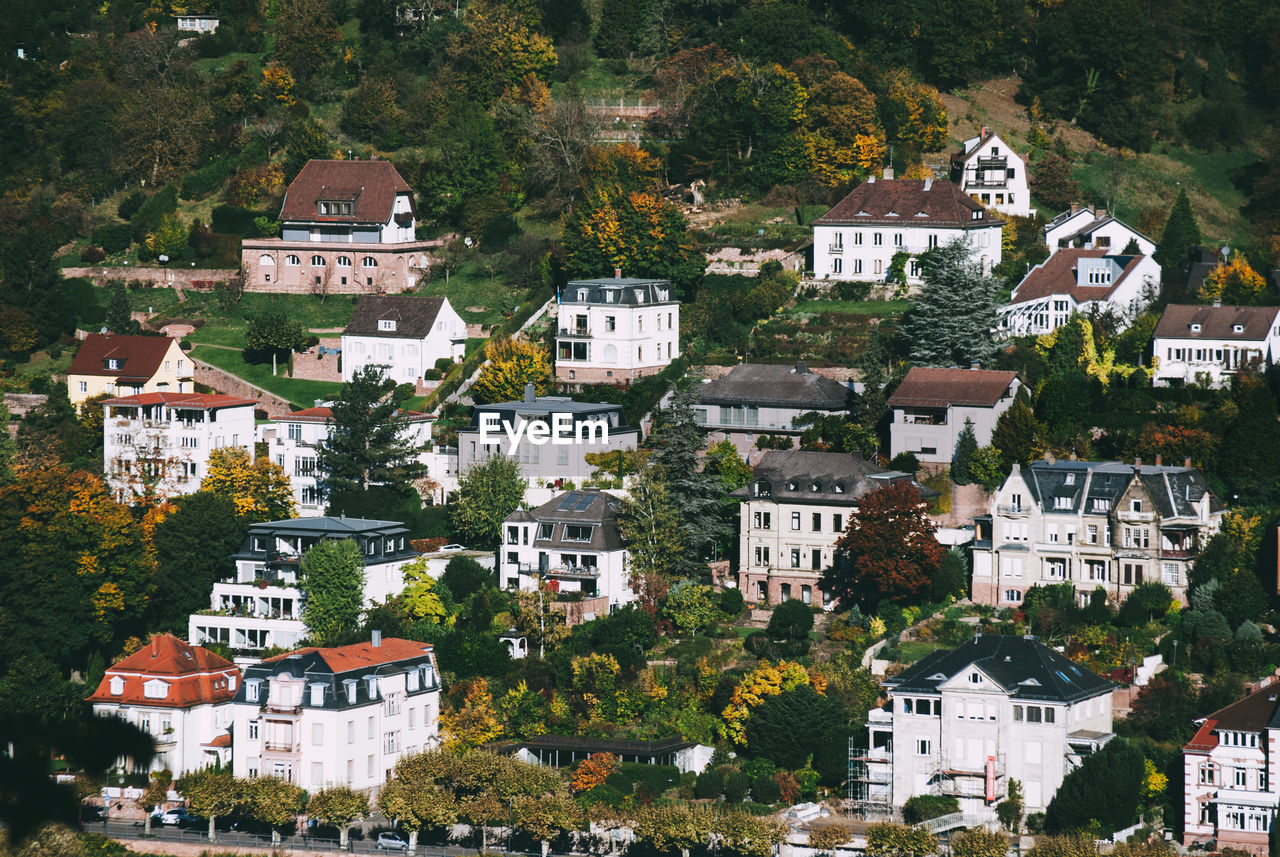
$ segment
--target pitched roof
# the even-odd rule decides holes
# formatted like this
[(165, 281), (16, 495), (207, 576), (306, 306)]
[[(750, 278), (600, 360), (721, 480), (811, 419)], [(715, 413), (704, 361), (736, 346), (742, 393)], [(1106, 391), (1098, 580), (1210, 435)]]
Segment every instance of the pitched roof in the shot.
[(1018, 374), (1011, 371), (913, 367), (887, 402), (890, 407), (945, 407), (952, 405), (992, 407), (1005, 397)]
[[(1112, 254), (1106, 249), (1063, 248), (1032, 269), (1014, 289), (1010, 302), (1015, 304), (1040, 299), (1054, 295), (1069, 295), (1078, 303), (1105, 300), (1110, 297), (1136, 268), (1145, 257), (1141, 255), (1128, 256)], [(1077, 267), (1080, 260), (1085, 258), (1112, 259), (1121, 269), (1121, 273), (1105, 285), (1079, 285), (1077, 278)]]
[(936, 692), (939, 686), (970, 667), (977, 667), (1014, 699), (1072, 702), (1108, 693), (1114, 688), (1113, 683), (1082, 667), (1036, 640), (1017, 636), (981, 635), (952, 650), (940, 650), (932, 653), (885, 683), (896, 693), (911, 692)]
[[(438, 316), (447, 299), (406, 296), (366, 295), (359, 299), (343, 334), (392, 338), (424, 339), (430, 334)], [(379, 330), (379, 320), (395, 320), (395, 331)]]
[(1280, 728), (1280, 687), (1273, 683), (1256, 691), (1248, 696), (1210, 714), (1184, 749), (1204, 751), (1211, 750), (1218, 745), (1217, 730), (1260, 733), (1269, 728)]
[(755, 467), (749, 484), (732, 492), (731, 496), (746, 499), (758, 497), (790, 502), (802, 502), (856, 506), (858, 499), (875, 490), (900, 481), (911, 481), (910, 475), (900, 471), (887, 470), (857, 455), (829, 452), (789, 450), (773, 450), (765, 453)]
[[(569, 281), (563, 290), (560, 301), (565, 304), (613, 304), (627, 306), (648, 305), (662, 303), (679, 303), (674, 297), (671, 282), (663, 279), (617, 277)], [(585, 291), (585, 297), (579, 299), (579, 293)]]
[[(397, 193), (409, 193), (412, 206), (412, 190), (390, 162), (378, 160), (343, 161), (323, 160), (310, 160), (289, 185), (281, 209), (280, 220), (287, 221), (384, 224), (391, 218)], [(316, 203), (320, 200), (353, 202), (352, 213), (348, 215), (319, 215)]]
[(231, 407), (256, 406), (257, 400), (221, 394), (176, 393), (166, 392), (153, 392), (114, 398), (103, 401), (105, 405), (128, 407), (136, 407), (154, 405), (166, 405), (189, 408), (214, 410)]
[(1148, 241), (1152, 240), (1136, 229), (1113, 215), (1104, 211), (1096, 214), (1091, 220), (1069, 235), (1060, 237), (1059, 242), (1073, 243), (1077, 238), (1082, 240), (1097, 230), (1109, 223), (1115, 222), (1131, 233)]
[[(201, 704), (229, 701), (235, 695), (228, 679), (239, 677), (239, 671), (234, 664), (202, 647), (194, 646), (170, 634), (152, 636), (150, 644), (108, 668), (90, 702), (111, 703), (172, 708), (186, 708)], [(145, 685), (156, 678), (168, 684), (164, 698), (148, 697), (145, 693)], [(122, 694), (112, 694), (111, 689), (112, 677), (123, 680)]]
[(868, 224), (911, 225), (929, 227), (959, 227), (966, 228), (998, 224), (1001, 220), (986, 213), (984, 207), (951, 182), (943, 180), (876, 180), (872, 178), (862, 183), (827, 212), (813, 222), (820, 225), (853, 225)]
[[(164, 357), (176, 340), (166, 337), (133, 335), (103, 334), (88, 334), (82, 342), (68, 370), (68, 375), (110, 376), (123, 380), (146, 381), (153, 377), (162, 365)], [(122, 360), (121, 369), (107, 369), (106, 364), (107, 359)]]
[(419, 658), (433, 651), (432, 645), (400, 638), (383, 638), (379, 647), (369, 641), (331, 648), (308, 647), (265, 659), (261, 663), (279, 663), (292, 657), (313, 654), (335, 675), (360, 670), (366, 671), (405, 660)]
[[(1180, 305), (1167, 305), (1157, 325), (1154, 336), (1158, 338), (1234, 340), (1241, 341), (1261, 341), (1267, 338), (1280, 313), (1280, 307)], [(1191, 324), (1201, 325), (1198, 331), (1191, 330)], [(1241, 326), (1240, 332), (1234, 332), (1237, 325)]]
[[(304, 692), (300, 707), (338, 710), (381, 704), (377, 683), (364, 680), (375, 677), (414, 673), (421, 678), (416, 687), (409, 685), (405, 692), (410, 696), (440, 690), (439, 673), (431, 644), (385, 636), (377, 646), (370, 641), (334, 648), (307, 647), (269, 658), (245, 669), (244, 689), (237, 690), (235, 702), (259, 705), (269, 701), (272, 676), (286, 676), (304, 680), (309, 688), (319, 685), (324, 688), (319, 697)], [(256, 698), (250, 698), (247, 687), (252, 683), (257, 685)]]
[(563, 527), (552, 527), (552, 539), (542, 539), (535, 533), (534, 546), (569, 549), (621, 550), (623, 546), (616, 520), (621, 503), (616, 497), (598, 489), (583, 489), (563, 493), (525, 514), (518, 512), (506, 518), (508, 522), (531, 520), (538, 523), (592, 525), (589, 541), (565, 540)]
[[(1034, 498), (1045, 512), (1077, 512), (1094, 509), (1094, 500), (1106, 500), (1105, 508), (1115, 508), (1135, 476), (1135, 465), (1127, 462), (1051, 461), (1033, 461), (1020, 471)], [(1185, 466), (1143, 464), (1136, 474), (1161, 518), (1198, 518), (1196, 504), (1207, 494), (1211, 512), (1224, 508), (1198, 469)]]
[(794, 365), (743, 364), (733, 367), (727, 375), (704, 384), (696, 392), (701, 403), (734, 405), (739, 404), (772, 405), (810, 410), (839, 410), (847, 407), (850, 391), (848, 387), (823, 375), (809, 370), (802, 361)]

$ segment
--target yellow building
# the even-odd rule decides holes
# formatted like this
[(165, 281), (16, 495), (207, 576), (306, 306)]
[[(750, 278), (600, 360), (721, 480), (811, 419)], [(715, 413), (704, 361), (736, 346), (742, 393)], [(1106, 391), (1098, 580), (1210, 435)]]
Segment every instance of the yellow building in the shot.
[(177, 340), (161, 336), (123, 335), (104, 333), (87, 335), (67, 372), (69, 400), (77, 406), (91, 397), (102, 394), (131, 395), (154, 392), (194, 393), (193, 362), (180, 348)]

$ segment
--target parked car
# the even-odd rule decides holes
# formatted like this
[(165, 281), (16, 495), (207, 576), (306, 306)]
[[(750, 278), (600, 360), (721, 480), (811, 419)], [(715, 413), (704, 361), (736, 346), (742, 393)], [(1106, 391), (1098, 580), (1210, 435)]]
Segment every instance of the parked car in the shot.
[(165, 812), (160, 818), (161, 822), (165, 825), (180, 826), (192, 826), (203, 823), (203, 819), (188, 812), (186, 808), (179, 807)]
[(464, 545), (453, 543), (455, 544), (449, 544), (443, 545), (438, 548), (438, 552), (454, 552), (467, 550)]
[(408, 842), (396, 834), (383, 832), (379, 834), (376, 841), (376, 848), (381, 851), (408, 851)]

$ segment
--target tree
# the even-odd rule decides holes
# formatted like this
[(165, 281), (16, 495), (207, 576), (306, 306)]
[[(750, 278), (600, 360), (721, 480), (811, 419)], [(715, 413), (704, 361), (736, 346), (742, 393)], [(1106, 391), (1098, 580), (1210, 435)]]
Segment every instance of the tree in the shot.
[(540, 841), (542, 857), (547, 857), (551, 843), (559, 834), (577, 829), (582, 817), (581, 808), (568, 794), (558, 791), (548, 795), (520, 795), (515, 800), (513, 806), (515, 824), (531, 836)]
[(483, 854), (487, 849), (487, 828), (494, 822), (502, 820), (507, 814), (507, 809), (497, 797), (489, 793), (476, 793), (462, 798), (459, 804), (459, 814), (462, 819), (467, 821), (475, 828), (479, 828), (479, 853)]
[(336, 49), (344, 39), (329, 5), (321, 0), (284, 0), (275, 17), (276, 24), (274, 56), (286, 66), (300, 83), (309, 83), (333, 61)]
[(247, 522), (237, 515), (234, 503), (230, 497), (206, 490), (172, 500), (173, 511), (155, 525), (152, 538), (156, 559), (155, 587), (166, 597), (152, 600), (149, 627), (178, 631), (185, 630), (189, 614), (208, 607), (213, 584), (234, 574), (235, 566), (230, 556), (240, 550), (247, 532)]
[(116, 281), (112, 287), (108, 302), (106, 320), (106, 325), (112, 332), (120, 334), (129, 334), (132, 330), (131, 307), (125, 286), (122, 281)]
[(1177, 198), (1166, 220), (1159, 244), (1154, 254), (1155, 261), (1161, 266), (1163, 279), (1167, 285), (1179, 281), (1183, 274), (1183, 264), (1189, 260), (1192, 248), (1199, 244), (1202, 239), (1201, 232), (1194, 214), (1185, 188), (1180, 186)]
[(426, 471), (419, 458), (422, 448), (413, 438), (413, 429), (408, 416), (391, 395), (395, 385), (378, 365), (368, 365), (355, 372), (350, 380), (344, 383), (331, 408), (332, 428), (329, 438), (317, 451), (317, 465), (323, 471), (326, 490), (365, 493), (372, 485), (388, 485), (402, 490)]
[(800, 769), (810, 760), (826, 783), (837, 785), (847, 774), (847, 753), (849, 730), (845, 713), (835, 700), (818, 692), (807, 683), (789, 691), (765, 698), (746, 721), (747, 753), (753, 757), (768, 759), (782, 769)]
[(422, 556), (400, 568), (406, 584), (400, 595), (400, 601), (408, 615), (417, 620), (426, 619), (433, 623), (440, 623), (446, 618), (447, 612), (436, 586), (437, 582), (428, 572), (426, 556)]
[(321, 647), (342, 644), (357, 630), (364, 600), (365, 569), (361, 549), (354, 539), (323, 539), (303, 554), (299, 570), (299, 586), (304, 595), (303, 616), (312, 644)]
[(908, 824), (914, 825), (935, 818), (959, 811), (958, 798), (951, 796), (924, 794), (909, 797), (904, 804), (902, 810), (903, 820)]
[(1097, 857), (1100, 853), (1095, 839), (1090, 834), (1078, 832), (1064, 835), (1056, 835), (1038, 838), (1036, 845), (1027, 852), (1028, 857)]
[(715, 820), (706, 806), (649, 805), (639, 809), (632, 820), (632, 825), (636, 838), (649, 844), (655, 851), (662, 853), (674, 848), (678, 849), (683, 857), (688, 857), (692, 848), (706, 844), (715, 826)]
[(1071, 177), (1072, 163), (1058, 154), (1048, 154), (1036, 166), (1031, 177), (1031, 189), (1034, 196), (1052, 211), (1062, 211), (1081, 198), (1081, 187)]
[(1277, 421), (1276, 401), (1263, 378), (1256, 373), (1242, 372), (1237, 375), (1235, 400), (1239, 414), (1223, 440), (1223, 449), (1234, 450), (1234, 455), (1224, 457), (1219, 474), (1238, 497), (1241, 504), (1273, 504), (1280, 490), (1280, 457), (1269, 452), (1280, 447), (1280, 425)]
[(307, 815), (322, 824), (338, 827), (339, 832), (339, 849), (346, 849), (351, 823), (369, 814), (370, 805), (366, 796), (346, 786), (333, 786), (321, 790), (312, 795), (306, 806)]
[(251, 817), (272, 827), (272, 844), (278, 847), (281, 842), (280, 829), (295, 822), (297, 815), (303, 811), (306, 799), (304, 790), (294, 784), (273, 776), (260, 776), (243, 782), (242, 786), (244, 797), (244, 808)]
[(482, 404), (523, 400), (527, 384), (533, 384), (535, 394), (539, 396), (546, 394), (552, 381), (552, 371), (546, 350), (539, 344), (523, 340), (507, 339), (490, 342), (486, 347), (486, 364), (469, 391), (477, 403)]
[(726, 491), (732, 491), (745, 486), (749, 483), (752, 473), (751, 467), (747, 463), (730, 440), (724, 439), (708, 446), (705, 455), (705, 470), (720, 477)]
[(231, 498), (238, 516), (250, 523), (291, 518), (295, 515), (292, 485), (282, 467), (272, 462), (265, 456), (251, 463), (248, 451), (241, 447), (224, 447), (210, 451), (208, 473), (201, 483), (200, 491)]
[(996, 810), (999, 821), (1012, 833), (1018, 833), (1022, 818), (1024, 808), (1021, 785), (1017, 779), (1009, 779), (1007, 798), (998, 804)]
[(459, 602), (464, 601), (485, 588), (496, 585), (493, 571), (485, 568), (472, 558), (455, 556), (446, 565), (440, 581)]
[(992, 445), (999, 453), (1006, 471), (1015, 463), (1025, 467), (1033, 460), (1040, 458), (1045, 450), (1045, 426), (1037, 420), (1030, 406), (1024, 398), (1019, 397), (997, 420), (992, 436)]
[(448, 52), (454, 68), (463, 76), (467, 93), (486, 108), (502, 97), (514, 100), (517, 90), (528, 79), (538, 79), (544, 82), (557, 62), (557, 55), (551, 41), (536, 31), (536, 25), (528, 19), (521, 6), (513, 6), (491, 0), (480, 0), (469, 5), (465, 17), (466, 31), (450, 38)]
[(656, 609), (656, 603), (666, 591), (669, 581), (677, 576), (683, 547), (679, 518), (669, 496), (660, 467), (653, 465), (642, 469), (633, 482), (629, 494), (622, 501), (618, 516), (619, 532), (631, 558), (630, 572), (631, 586), (651, 609)]
[(572, 791), (579, 792), (587, 791), (598, 785), (603, 784), (608, 777), (618, 769), (618, 757), (609, 752), (597, 752), (580, 761), (574, 770), (571, 782)]
[(508, 456), (498, 455), (470, 468), (461, 478), (455, 500), (450, 509), (450, 516), (453, 527), (472, 547), (486, 549), (495, 547), (500, 543), (502, 522), (520, 506), (528, 482), (520, 476), (519, 462)]
[(1088, 829), (1095, 820), (1101, 825), (1101, 832), (1106, 833), (1129, 826), (1137, 820), (1139, 803), (1142, 798), (1145, 769), (1143, 753), (1134, 744), (1118, 737), (1108, 743), (1102, 750), (1086, 758), (1083, 764), (1067, 775), (1046, 810), (1045, 830), (1053, 834)]
[(951, 844), (953, 857), (1005, 857), (1009, 849), (1009, 839), (1001, 833), (983, 828), (975, 828), (967, 830), (963, 830), (954, 835)]
[(579, 99), (557, 99), (545, 108), (532, 113), (524, 126), (529, 143), (529, 168), (527, 176), (530, 190), (542, 196), (547, 206), (568, 207), (581, 191), (587, 164), (587, 155), (596, 140), (594, 136), (598, 123)]
[(873, 606), (882, 600), (909, 602), (921, 595), (942, 562), (943, 550), (934, 535), (936, 528), (926, 514), (926, 506), (914, 484), (903, 480), (869, 493), (861, 498), (858, 511), (851, 515), (846, 531), (837, 543), (840, 553), (837, 562), (824, 573), (822, 586), (849, 607), (857, 603)]
[(973, 362), (991, 365), (997, 352), (995, 337), (999, 296), (999, 286), (995, 279), (984, 275), (978, 263), (971, 261), (967, 244), (961, 240), (955, 240), (920, 257), (924, 286), (903, 324), (913, 362), (927, 366), (966, 366)]
[(422, 784), (417, 777), (407, 776), (402, 764), (407, 756), (397, 763), (396, 776), (383, 788), (378, 797), (379, 809), (389, 818), (394, 819), (409, 831), (409, 848), (415, 850), (419, 833), (422, 829), (447, 829), (457, 821), (458, 811), (456, 799), (449, 793), (431, 784)]
[(810, 606), (798, 599), (793, 598), (784, 601), (772, 610), (766, 632), (772, 640), (807, 640), (814, 624), (813, 612)]
[(173, 786), (172, 772), (166, 770), (151, 772), (147, 787), (135, 802), (136, 806), (144, 812), (144, 835), (149, 836), (151, 831), (151, 821), (154, 813), (158, 812), (161, 805), (166, 801), (168, 792)]
[(246, 355), (271, 355), (273, 377), (277, 370), (277, 358), (280, 354), (302, 349), (305, 341), (305, 333), (300, 322), (282, 311), (266, 313), (247, 322), (245, 334), (246, 348)]
[(334, 156), (334, 145), (329, 138), (323, 125), (313, 118), (295, 120), (285, 128), (284, 137), (285, 143), (284, 180), (290, 183), (310, 159), (328, 159)]
[(721, 615), (711, 598), (711, 587), (695, 584), (691, 579), (685, 579), (671, 588), (662, 607), (662, 614), (672, 622), (682, 635), (691, 636), (712, 626)]
[(461, 707), (450, 711), (441, 711), (440, 724), (445, 736), (445, 746), (451, 749), (470, 749), (492, 741), (501, 735), (502, 728), (493, 705), (493, 700), (487, 682), (484, 678), (477, 678), (471, 682)]
[(0, 427), (5, 430), (0, 432), (0, 488), (12, 484), (15, 480), (14, 461), (18, 451), (17, 442), (8, 429), (13, 417), (7, 404), (0, 402)]
[(1266, 280), (1255, 271), (1239, 251), (1234, 251), (1229, 262), (1221, 262), (1207, 275), (1200, 288), (1199, 297), (1202, 302), (1220, 302), (1224, 304), (1249, 305), (1260, 303), (1268, 297), (1271, 291)]
[(807, 842), (808, 847), (822, 853), (834, 855), (836, 847), (850, 841), (853, 835), (851, 828), (840, 824), (830, 824), (824, 826), (811, 828), (808, 835)]
[(958, 485), (968, 485), (975, 481), (972, 475), (971, 469), (973, 457), (978, 450), (978, 446), (972, 420), (966, 417), (962, 431), (958, 439), (951, 468), (951, 479)]
[(215, 824), (218, 817), (231, 814), (247, 802), (243, 782), (234, 778), (229, 771), (206, 768), (182, 775), (174, 783), (175, 790), (182, 795), (194, 812), (209, 819), (208, 837), (212, 842), (216, 836)]
[(923, 857), (936, 853), (937, 845), (935, 837), (924, 829), (891, 823), (877, 823), (868, 827), (866, 834), (866, 843), (865, 852), (868, 857)]

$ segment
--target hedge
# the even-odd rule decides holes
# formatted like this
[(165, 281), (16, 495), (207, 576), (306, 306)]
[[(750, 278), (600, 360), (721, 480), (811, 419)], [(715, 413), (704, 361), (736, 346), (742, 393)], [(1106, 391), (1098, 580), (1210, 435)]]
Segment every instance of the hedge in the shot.
[(256, 237), (258, 232), (254, 222), (255, 218), (262, 217), (275, 218), (275, 213), (259, 211), (228, 205), (219, 205), (212, 209), (211, 227), (215, 233), (234, 234), (243, 237)]
[(113, 223), (97, 227), (92, 231), (90, 239), (93, 244), (102, 247), (106, 253), (113, 254), (127, 250), (133, 239), (132, 227), (126, 223)]

